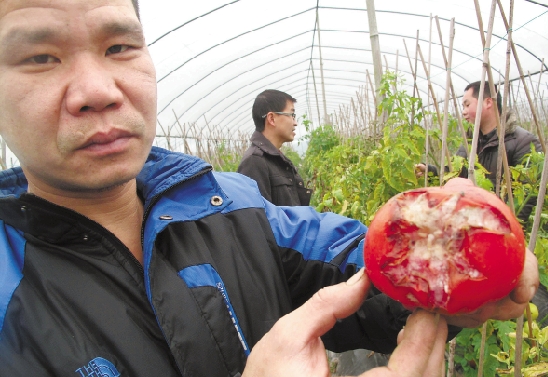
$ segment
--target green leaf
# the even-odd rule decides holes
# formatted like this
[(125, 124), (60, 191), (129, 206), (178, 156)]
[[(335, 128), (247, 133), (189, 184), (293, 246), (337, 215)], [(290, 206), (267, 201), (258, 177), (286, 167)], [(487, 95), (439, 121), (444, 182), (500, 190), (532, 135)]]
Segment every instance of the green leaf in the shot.
[(339, 202), (343, 202), (345, 199), (345, 197), (343, 193), (342, 189), (338, 189), (333, 192), (333, 197)]

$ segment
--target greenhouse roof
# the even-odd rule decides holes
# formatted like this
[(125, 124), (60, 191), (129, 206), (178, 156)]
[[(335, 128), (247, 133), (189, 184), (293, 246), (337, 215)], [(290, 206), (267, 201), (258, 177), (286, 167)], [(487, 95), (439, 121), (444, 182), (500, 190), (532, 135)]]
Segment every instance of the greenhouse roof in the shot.
[[(329, 114), (348, 104), (373, 78), (374, 73), (371, 37), (365, 0), (290, 0), (267, 1), (250, 0), (189, 2), (177, 0), (141, 0), (141, 16), (148, 45), (157, 69), (159, 133), (174, 133), (175, 124), (194, 124), (202, 128), (207, 125), (235, 132), (251, 133), (254, 127), (251, 117), (251, 106), (256, 95), (265, 89), (279, 89), (297, 98), (296, 110), (299, 115), (307, 114), (314, 124), (319, 124), (318, 116), (324, 117), (323, 87), (325, 90), (325, 108)], [(411, 94), (414, 86), (413, 70), (417, 72), (416, 86), (422, 99), (427, 97), (429, 75), (435, 95), (443, 101), (447, 78), (442, 46), (449, 59), (451, 22), (453, 18), (455, 34), (452, 49), (450, 71), (457, 96), (461, 95), (466, 84), (480, 79), (483, 67), (483, 45), (474, 0), (391, 0), (375, 2), (376, 16), (383, 69), (397, 70), (405, 80), (405, 87)], [(544, 60), (548, 53), (548, 0), (515, 0), (511, 36), (527, 82), (542, 93), (547, 90), (548, 76)], [(494, 19), (492, 41), (489, 50), (494, 80), (504, 80), (508, 32), (498, 7)], [(488, 30), (492, 1), (479, 0), (484, 31)], [(517, 86), (520, 74), (513, 57), (509, 77)], [(506, 19), (510, 18), (509, 1), (503, 0)], [(441, 44), (437, 26), (438, 21), (443, 39)], [(423, 59), (417, 52), (417, 40)]]

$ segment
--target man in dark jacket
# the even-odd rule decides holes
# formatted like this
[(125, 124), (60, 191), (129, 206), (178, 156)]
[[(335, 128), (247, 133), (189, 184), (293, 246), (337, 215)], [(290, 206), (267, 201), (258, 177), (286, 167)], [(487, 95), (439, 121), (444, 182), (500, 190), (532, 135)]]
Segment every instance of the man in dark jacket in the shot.
[(256, 129), (251, 138), (251, 145), (245, 153), (237, 171), (255, 180), (262, 195), (274, 204), (284, 206), (306, 206), (310, 204), (311, 190), (306, 187), (305, 183), (290, 159), (283, 154), (280, 149), (284, 143), (293, 141), (295, 136), (296, 118), (294, 104), (297, 100), (286, 93), (276, 90), (265, 90), (256, 97), (252, 109), (252, 115)]
[[(489, 172), (487, 176), (495, 188), (496, 180), (498, 148), (499, 141), (497, 131), (496, 110), (501, 116), (502, 110), (502, 102), (500, 93), (497, 93), (497, 99), (496, 103), (492, 100), (489, 85), (485, 83), (483, 105), (480, 122), (480, 131), (477, 149), (477, 161)], [(531, 143), (537, 151), (542, 151), (540, 143), (536, 136), (519, 126), (515, 112), (509, 108), (506, 115), (506, 121), (504, 141), (509, 166), (516, 166), (522, 162), (524, 155), (531, 152)], [(478, 81), (466, 86), (463, 98), (463, 118), (474, 125), (478, 103), (480, 82)], [(533, 207), (536, 203), (536, 198), (531, 198), (525, 205), (517, 217), (523, 221), (528, 219)], [(465, 147), (461, 145), (456, 154), (466, 159), (468, 158)], [(425, 169), (425, 164), (417, 165), (419, 171), (417, 176), (421, 177)], [(468, 178), (468, 169), (463, 169), (460, 173), (461, 177)], [(429, 170), (437, 175), (437, 169), (433, 166), (429, 166)]]
[(382, 294), (368, 294), (370, 283), (363, 271), (362, 249), (366, 227), (358, 222), (332, 213), (318, 213), (309, 207), (277, 207), (263, 198), (252, 180), (237, 173), (212, 173), (210, 165), (197, 158), (152, 147), (156, 128), (156, 76), (133, 1), (122, 0), (0, 0), (0, 133), (22, 165), (0, 173), (0, 376), (116, 376), (255, 377), (329, 374), (323, 344), (338, 350), (366, 346), (391, 350), (407, 317), (403, 345), (396, 349), (393, 368), (382, 376), (420, 376), (427, 367), (441, 368), (448, 323), (473, 327), (488, 317), (502, 319), (520, 315), (539, 281), (534, 256), (529, 252), (519, 287), (502, 300), (485, 304), (476, 314), (439, 319), (425, 311), (408, 315), (399, 304)]

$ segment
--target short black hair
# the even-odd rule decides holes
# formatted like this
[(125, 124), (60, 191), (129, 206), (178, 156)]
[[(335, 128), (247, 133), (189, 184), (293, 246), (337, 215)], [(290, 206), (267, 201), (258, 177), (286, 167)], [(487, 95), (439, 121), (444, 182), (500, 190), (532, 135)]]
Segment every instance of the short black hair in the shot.
[[(475, 98), (479, 98), (479, 91), (481, 83), (481, 81), (477, 81), (467, 85), (464, 91), (468, 91), (471, 87), (473, 90), (473, 94), (471, 95)], [(495, 90), (497, 93), (497, 108), (500, 116), (502, 113), (502, 98), (497, 85), (494, 85)], [(488, 97), (491, 98), (490, 86), (488, 82), (485, 82), (484, 88), (484, 92), (483, 97), (484, 99)]]
[(294, 103), (298, 101), (288, 94), (278, 90), (268, 89), (258, 95), (255, 100), (252, 109), (252, 116), (257, 132), (263, 132), (265, 127), (265, 120), (264, 116), (270, 112), (280, 112), (284, 110), (289, 100)]

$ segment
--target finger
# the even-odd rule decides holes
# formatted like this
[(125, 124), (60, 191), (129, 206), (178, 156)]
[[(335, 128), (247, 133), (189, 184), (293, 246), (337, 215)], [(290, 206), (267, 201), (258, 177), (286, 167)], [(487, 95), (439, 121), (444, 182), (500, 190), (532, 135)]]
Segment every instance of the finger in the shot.
[[(409, 316), (407, 323), (401, 337), (401, 341), (389, 360), (388, 365), (388, 369), (398, 376), (403, 375), (411, 377), (421, 377), (425, 375), (434, 351), (441, 354), (432, 359), (432, 368), (439, 363), (439, 357), (443, 358), (443, 350), (439, 350), (440, 344), (440, 339), (447, 336), (447, 331), (445, 321), (438, 315), (421, 310), (417, 310), (416, 312)], [(439, 376), (441, 365), (439, 367), (435, 376)]]
[(533, 252), (526, 248), (524, 269), (517, 286), (510, 294), (510, 298), (515, 302), (521, 304), (528, 303), (534, 296), (539, 284), (539, 280), (537, 259)]
[(428, 361), (428, 365), (426, 370), (424, 374), (425, 377), (439, 377), (445, 362), (445, 347), (447, 340), (448, 329), (444, 318), (442, 316), (438, 323), (436, 340), (433, 347), (431, 355)]
[[(332, 328), (338, 319), (344, 318), (357, 311), (357, 310), (363, 302), (370, 287), (370, 283), (369, 279), (362, 269), (345, 283), (341, 283), (334, 286), (323, 288), (319, 291), (309, 300), (299, 308), (293, 311), (290, 316), (291, 327), (300, 334), (303, 341), (318, 338)], [(287, 317), (282, 317), (282, 321)]]

